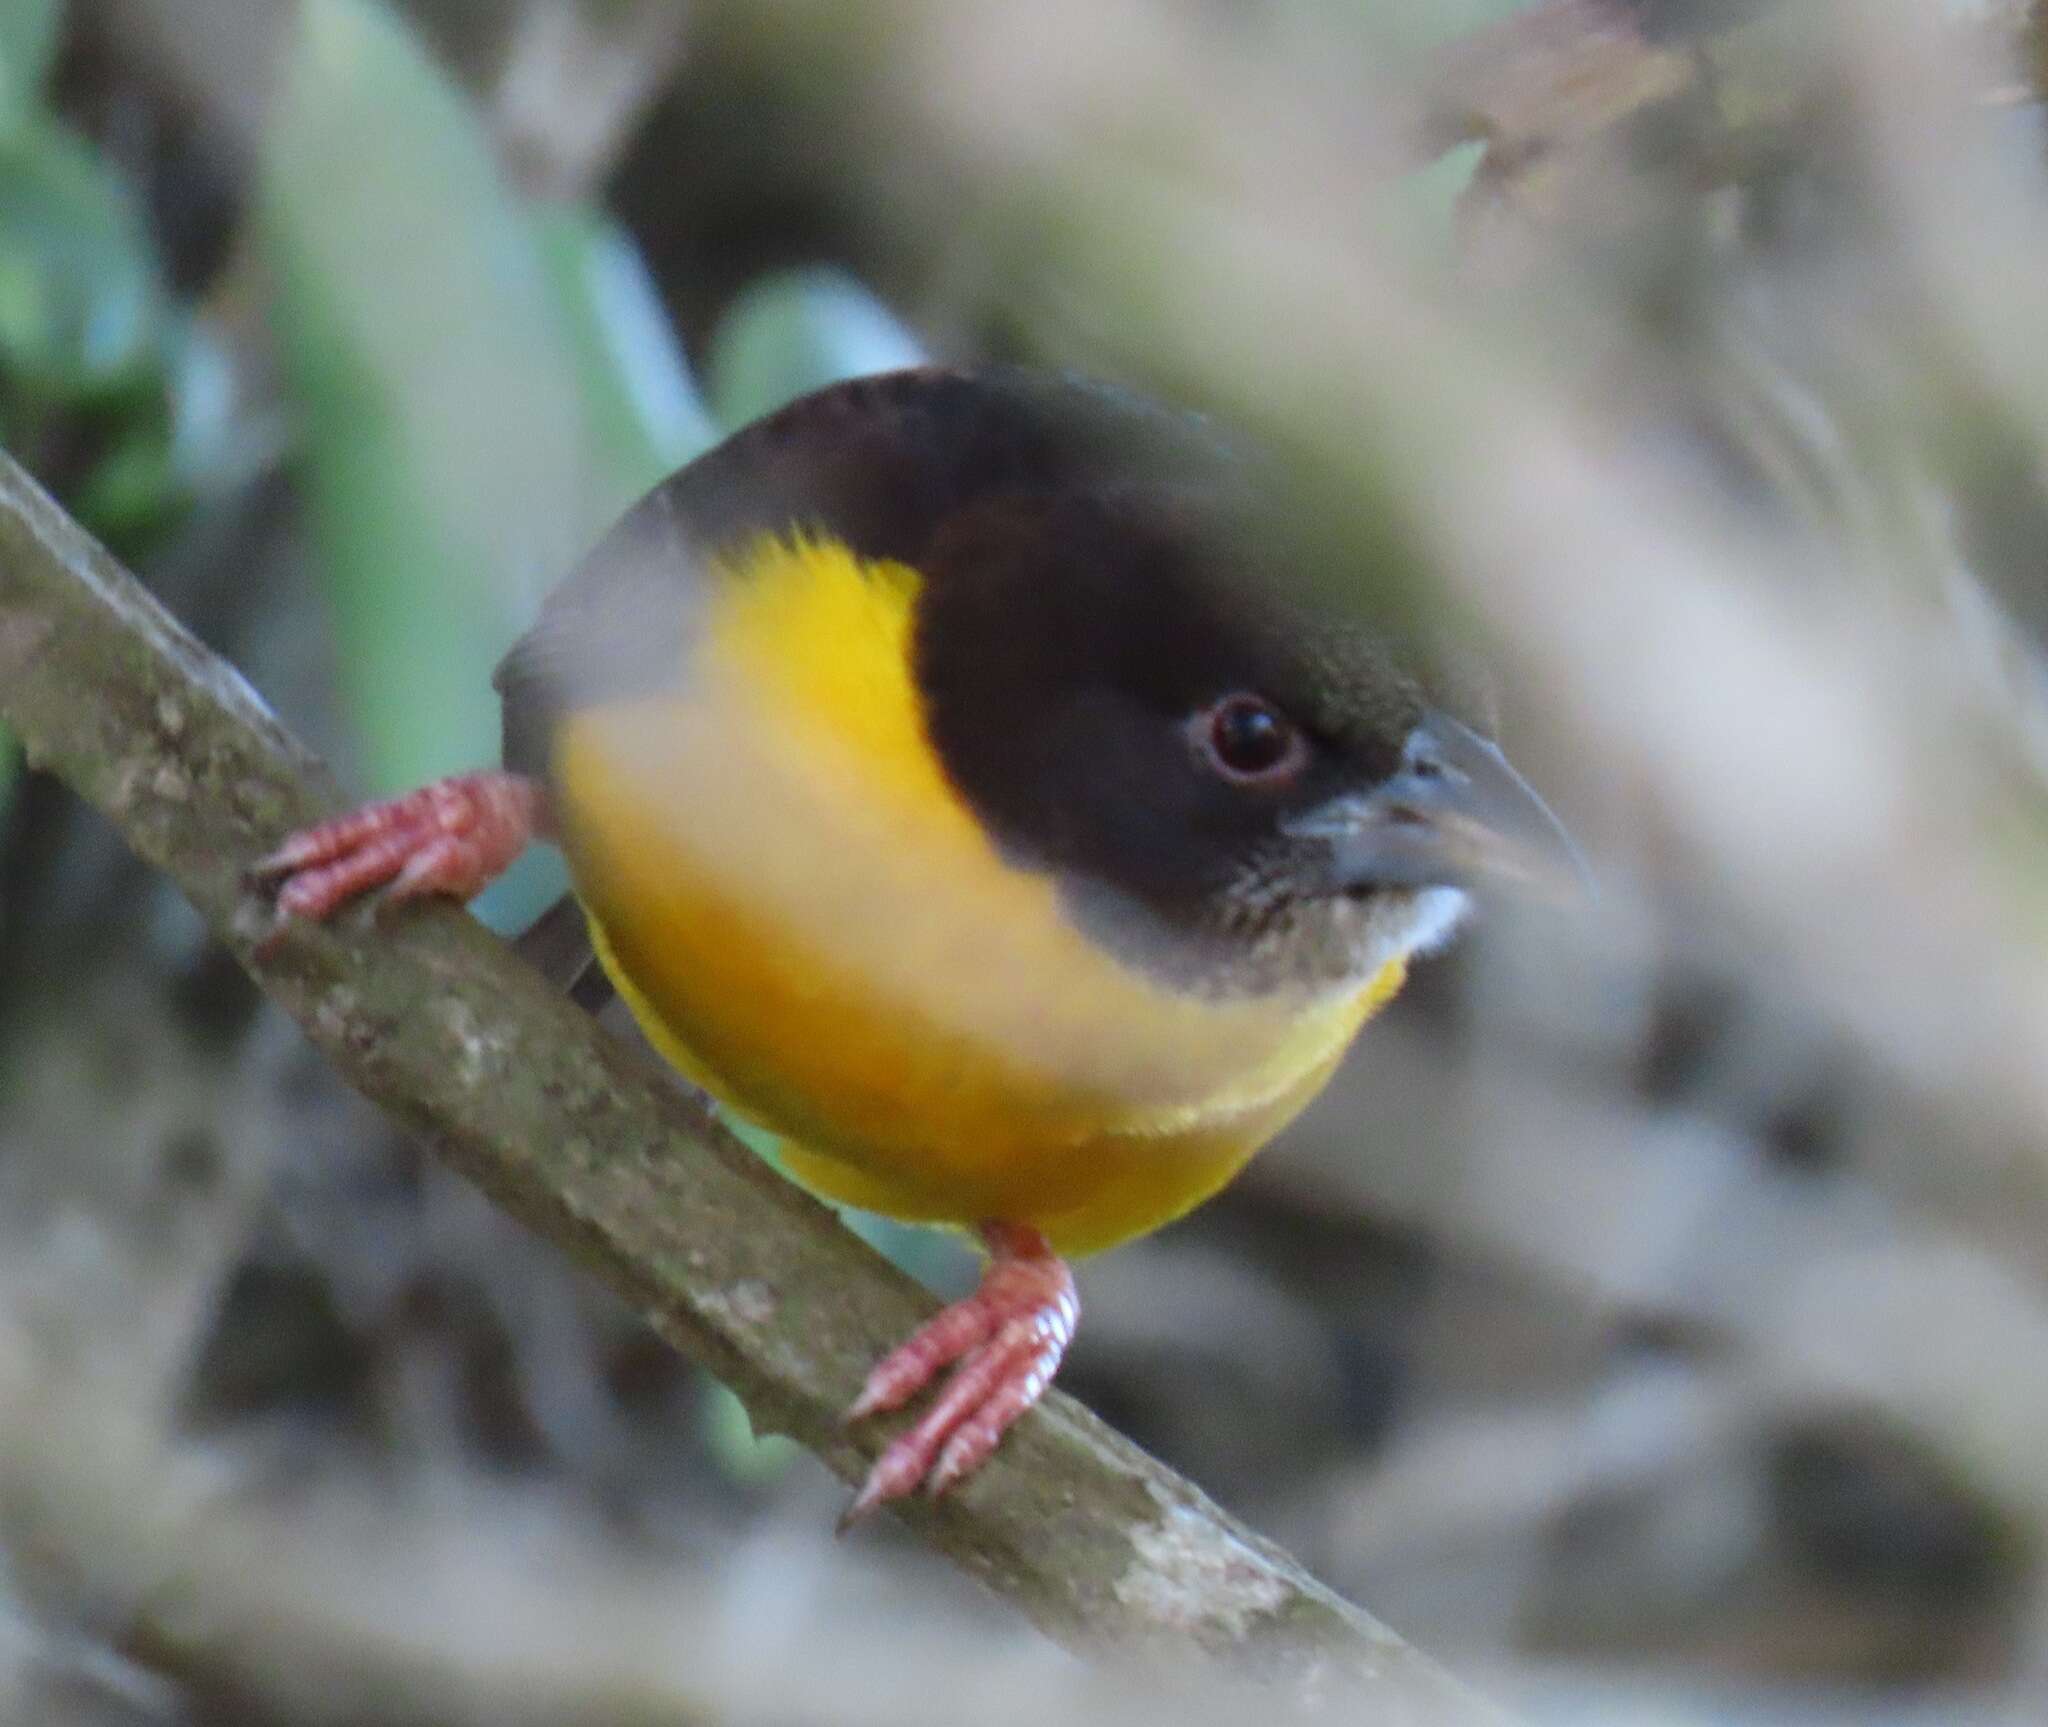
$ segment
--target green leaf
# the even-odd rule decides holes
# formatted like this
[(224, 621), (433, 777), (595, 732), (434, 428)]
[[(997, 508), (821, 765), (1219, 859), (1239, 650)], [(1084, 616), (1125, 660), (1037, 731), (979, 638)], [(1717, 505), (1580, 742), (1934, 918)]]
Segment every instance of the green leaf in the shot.
[(842, 271), (821, 267), (775, 274), (756, 281), (735, 298), (713, 334), (707, 358), (707, 388), (718, 420), (728, 429), (743, 425), (811, 390), (840, 379), (919, 363), (925, 356), (918, 342), (878, 298)]
[(637, 494), (704, 449), (716, 431), (691, 379), (684, 355), (637, 248), (616, 222), (585, 208), (548, 205), (536, 212), (536, 226), (551, 283), (573, 351), (603, 463)]
[(375, 785), (388, 791), (496, 758), (499, 725), (488, 673), (536, 603), (646, 481), (652, 457), (621, 435), (589, 387), (587, 347), (572, 333), (529, 212), (502, 182), (478, 118), (404, 27), (376, 0), (307, 0), (261, 163), (260, 222), (276, 277), (275, 323), (299, 411), (314, 534), (336, 623), (341, 676)]
[(180, 483), (168, 429), (161, 421), (139, 416), (119, 428), (112, 446), (79, 484), (67, 504), (82, 521), (115, 551), (127, 554), (146, 545), (180, 514), (189, 497)]
[(129, 392), (147, 393), (160, 385), (154, 362), (166, 312), (146, 227), (122, 184), (83, 143), (53, 123), (32, 120), (0, 132), (0, 368), (11, 397), (46, 406), (71, 406)]
[(35, 112), (57, 48), (63, 21), (63, 0), (0, 0), (0, 121), (10, 121)]
[(801, 1446), (781, 1435), (756, 1436), (744, 1404), (726, 1385), (705, 1375), (705, 1395), (696, 1412), (701, 1436), (719, 1467), (728, 1478), (746, 1486), (765, 1486), (780, 1478), (802, 1453)]

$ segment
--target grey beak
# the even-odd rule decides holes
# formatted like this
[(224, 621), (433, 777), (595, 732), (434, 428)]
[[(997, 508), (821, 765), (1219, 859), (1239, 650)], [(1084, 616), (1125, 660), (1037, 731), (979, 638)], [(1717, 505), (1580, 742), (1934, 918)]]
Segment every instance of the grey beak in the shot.
[(1590, 876), (1582, 857), (1560, 822), (1492, 742), (1442, 712), (1429, 712), (1407, 738), (1399, 770), (1372, 790), (1335, 799), (1291, 823), (1291, 833), (1328, 842), (1338, 884), (1343, 888), (1452, 886), (1475, 889), (1504, 884), (1545, 897), (1576, 898), (1590, 892)]

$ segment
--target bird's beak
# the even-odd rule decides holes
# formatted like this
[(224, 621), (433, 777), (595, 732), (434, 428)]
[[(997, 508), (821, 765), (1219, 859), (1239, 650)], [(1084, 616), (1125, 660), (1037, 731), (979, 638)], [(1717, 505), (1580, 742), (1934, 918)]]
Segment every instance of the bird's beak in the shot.
[(1505, 885), (1548, 898), (1579, 898), (1589, 890), (1590, 877), (1582, 857), (1562, 825), (1494, 743), (1442, 712), (1430, 712), (1406, 739), (1401, 766), (1391, 778), (1371, 790), (1337, 797), (1293, 822), (1290, 832), (1328, 843), (1338, 887), (1349, 892), (1381, 887), (1449, 886), (1471, 888)]

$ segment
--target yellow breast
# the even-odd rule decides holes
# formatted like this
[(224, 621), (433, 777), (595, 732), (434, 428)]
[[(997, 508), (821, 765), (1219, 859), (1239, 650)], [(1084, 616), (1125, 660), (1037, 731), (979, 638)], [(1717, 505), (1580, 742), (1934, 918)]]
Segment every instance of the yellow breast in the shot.
[(1066, 1252), (1097, 1249), (1174, 1217), (1214, 1191), (1316, 1092), (1362, 1020), (1400, 985), (1398, 962), (1352, 991), (1221, 1000), (1180, 992), (1121, 961), (1071, 924), (1049, 877), (1005, 863), (952, 789), (926, 740), (908, 657), (917, 575), (902, 565), (863, 563), (837, 543), (774, 540), (700, 585), (700, 612), (671, 690), (577, 712), (558, 729), (552, 766), (557, 820), (605, 964), (652, 1041), (691, 1078), (790, 1142), (790, 1167), (826, 1194), (894, 1216), (964, 1222), (995, 1218), (1037, 1224)]

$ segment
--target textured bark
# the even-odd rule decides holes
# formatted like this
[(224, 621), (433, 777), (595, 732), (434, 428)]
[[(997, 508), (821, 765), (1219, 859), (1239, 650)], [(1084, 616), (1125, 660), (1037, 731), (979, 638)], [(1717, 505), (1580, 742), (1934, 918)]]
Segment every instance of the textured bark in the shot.
[[(12, 462), (0, 456), (0, 711), (37, 765), (102, 810), (138, 855), (174, 879), (221, 940), (345, 1077), (529, 1227), (572, 1251), (675, 1344), (736, 1388), (760, 1429), (793, 1435), (849, 1482), (859, 1479), (894, 1423), (845, 1432), (838, 1421), (878, 1354), (932, 1311), (931, 1299), (718, 1127), (700, 1106), (570, 1005), (469, 918), (447, 907), (415, 908), (380, 930), (365, 914), (294, 930), (257, 958), (270, 910), (243, 885), (243, 870), (291, 829), (332, 810), (336, 788), (236, 673), (192, 639)], [(925, 1538), (1070, 1646), (1214, 1651), (1248, 1659), (1293, 1690), (1339, 1697), (1356, 1680), (1377, 1722), (1465, 1722), (1495, 1718), (1427, 1660), (1072, 1402), (1056, 1395), (1019, 1425), (993, 1463), (941, 1504), (913, 1501), (902, 1513)]]

